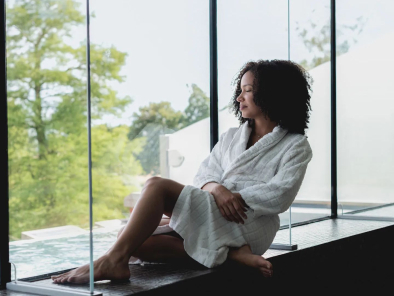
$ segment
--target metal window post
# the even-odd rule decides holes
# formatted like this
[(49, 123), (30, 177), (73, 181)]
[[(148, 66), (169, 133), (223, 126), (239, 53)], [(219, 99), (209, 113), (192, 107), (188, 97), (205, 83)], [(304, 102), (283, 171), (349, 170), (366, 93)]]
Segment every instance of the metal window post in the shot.
[(0, 48), (0, 55), (1, 59), (0, 64), (0, 120), (0, 171), (1, 169), (0, 178), (0, 186), (1, 190), (0, 201), (0, 283), (1, 289), (5, 287), (7, 282), (11, 281), (11, 270), (9, 260), (9, 202), (8, 204), (9, 196), (8, 169), (8, 134), (7, 111), (7, 105), (6, 64), (6, 20), (5, 1), (1, 1), (0, 16), (0, 21), (2, 25), (0, 32), (1, 45)]
[(217, 38), (217, 0), (209, 0), (209, 27), (210, 49), (210, 137), (211, 151), (219, 139), (218, 124), (218, 77)]
[(331, 218), (337, 218), (337, 146), (336, 113), (337, 112), (336, 107), (336, 17), (335, 0), (331, 0), (331, 65)]

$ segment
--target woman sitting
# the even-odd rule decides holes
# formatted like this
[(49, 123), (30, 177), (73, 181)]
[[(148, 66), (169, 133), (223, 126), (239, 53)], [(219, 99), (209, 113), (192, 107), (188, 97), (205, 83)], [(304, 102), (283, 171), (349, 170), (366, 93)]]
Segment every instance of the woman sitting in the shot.
[[(308, 164), (312, 157), (312, 151), (304, 131), (308, 128), (310, 104), (310, 76), (302, 67), (293, 62), (284, 60), (260, 60), (256, 62), (248, 62), (243, 66), (235, 80), (236, 87), (232, 101), (232, 108), (240, 123), (239, 128), (231, 128), (222, 135), (210, 154), (202, 163), (195, 177), (193, 186), (181, 184), (172, 180), (158, 177), (150, 178), (146, 183), (127, 223), (114, 245), (101, 257), (94, 262), (94, 280), (117, 279), (128, 279), (130, 275), (128, 263), (131, 256), (145, 261), (167, 262), (170, 260), (185, 259), (196, 261), (209, 268), (217, 266), (229, 259), (257, 269), (267, 278), (273, 275), (273, 265), (262, 257), (273, 241), (280, 224), (278, 215), (288, 209), (296, 197), (304, 178)], [(89, 264), (52, 278), (55, 283), (83, 283), (89, 281)], [(174, 232), (152, 235), (158, 226), (168, 224)], [(171, 218), (162, 220), (163, 214)]]

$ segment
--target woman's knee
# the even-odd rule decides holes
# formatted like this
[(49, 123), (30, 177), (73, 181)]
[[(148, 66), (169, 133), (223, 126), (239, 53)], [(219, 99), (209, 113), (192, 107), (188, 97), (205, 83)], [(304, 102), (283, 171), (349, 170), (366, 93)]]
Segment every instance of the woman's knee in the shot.
[(157, 186), (157, 185), (162, 183), (163, 179), (163, 178), (155, 176), (150, 178), (145, 182), (144, 187)]
[(166, 179), (160, 178), (162, 177), (155, 177), (157, 176), (149, 178), (147, 181), (146, 181), (142, 190), (143, 191), (147, 190), (150, 191), (154, 190), (162, 192), (165, 192), (166, 190), (166, 184), (165, 186)]

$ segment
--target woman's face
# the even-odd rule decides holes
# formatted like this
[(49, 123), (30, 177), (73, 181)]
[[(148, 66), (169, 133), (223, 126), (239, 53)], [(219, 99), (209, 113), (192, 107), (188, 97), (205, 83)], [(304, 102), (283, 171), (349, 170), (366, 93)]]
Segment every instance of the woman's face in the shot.
[(241, 86), (241, 93), (238, 97), (237, 100), (240, 104), (240, 109), (243, 118), (248, 118), (253, 119), (262, 115), (263, 114), (260, 108), (254, 103), (253, 98), (253, 84), (254, 76), (252, 72), (248, 71), (242, 76), (240, 88)]

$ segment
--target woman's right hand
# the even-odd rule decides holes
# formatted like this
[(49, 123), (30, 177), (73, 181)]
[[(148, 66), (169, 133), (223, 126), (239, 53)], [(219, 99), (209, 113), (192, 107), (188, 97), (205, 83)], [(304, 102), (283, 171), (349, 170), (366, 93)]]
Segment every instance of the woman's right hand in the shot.
[(226, 220), (244, 224), (243, 218), (248, 219), (245, 213), (247, 210), (244, 205), (242, 198), (235, 193), (233, 193), (223, 186), (219, 184), (215, 186), (211, 192), (214, 197), (216, 203), (221, 213)]

